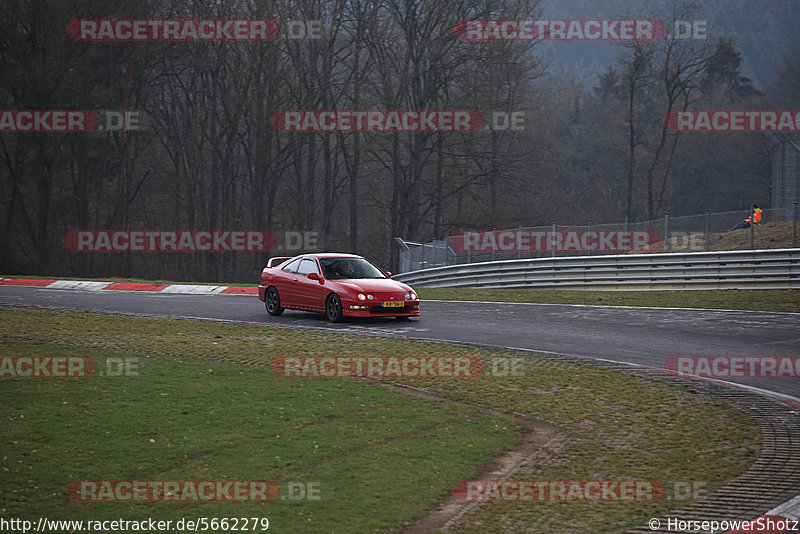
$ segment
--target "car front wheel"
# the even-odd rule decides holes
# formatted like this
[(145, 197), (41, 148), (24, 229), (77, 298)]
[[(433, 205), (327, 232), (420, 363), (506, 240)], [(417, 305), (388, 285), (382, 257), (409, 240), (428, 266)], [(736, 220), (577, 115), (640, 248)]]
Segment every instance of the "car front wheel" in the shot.
[(343, 316), (341, 299), (335, 294), (331, 294), (328, 298), (326, 302), (326, 315), (327, 319), (331, 322), (340, 322)]
[(280, 297), (278, 292), (275, 287), (270, 287), (267, 291), (265, 299), (265, 305), (267, 313), (272, 316), (280, 316), (284, 312), (284, 308), (280, 307)]

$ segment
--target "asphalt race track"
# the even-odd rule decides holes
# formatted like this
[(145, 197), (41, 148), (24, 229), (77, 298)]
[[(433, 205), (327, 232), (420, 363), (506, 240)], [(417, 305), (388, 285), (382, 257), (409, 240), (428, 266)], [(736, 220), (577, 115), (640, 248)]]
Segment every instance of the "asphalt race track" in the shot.
[[(197, 318), (297, 327), (332, 329), (343, 332), (395, 335), (418, 339), (474, 343), (567, 354), (663, 368), (667, 358), (678, 356), (708, 357), (713, 356), (800, 356), (800, 314), (704, 310), (668, 309), (438, 301), (422, 301), (422, 317), (403, 322), (389, 318), (350, 320), (337, 324), (328, 323), (322, 314), (288, 311), (279, 317), (269, 317), (256, 296), (156, 294), (128, 291), (94, 291), (47, 289), (27, 287), (0, 286), (0, 304), (29, 305), (71, 309), (168, 317)], [(777, 378), (736, 378), (731, 381), (794, 397), (800, 399), (800, 377)]]

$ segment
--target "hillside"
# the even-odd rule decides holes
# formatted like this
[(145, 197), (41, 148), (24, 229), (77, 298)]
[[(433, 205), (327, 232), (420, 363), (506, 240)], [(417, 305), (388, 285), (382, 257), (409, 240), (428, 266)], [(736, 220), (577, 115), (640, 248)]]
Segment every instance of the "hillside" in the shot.
[[(793, 228), (791, 222), (774, 222), (755, 227), (753, 233), (754, 249), (769, 249), (792, 248), (792, 240)], [(711, 233), (709, 241), (709, 251), (750, 250), (750, 228), (727, 232)], [(685, 236), (671, 238), (669, 242), (669, 248), (671, 252), (688, 252), (685, 248), (687, 242)], [(692, 251), (704, 251), (705, 238), (703, 234), (694, 234), (694, 238), (689, 241), (700, 245), (699, 250), (696, 245)], [(645, 250), (640, 250), (634, 253), (657, 253), (663, 251), (663, 240), (652, 245)]]
[[(792, 248), (792, 222), (776, 222), (767, 224), (754, 228), (753, 234), (754, 248), (763, 249)], [(715, 251), (750, 249), (750, 229), (741, 229), (736, 231), (712, 234), (710, 238), (710, 250)]]

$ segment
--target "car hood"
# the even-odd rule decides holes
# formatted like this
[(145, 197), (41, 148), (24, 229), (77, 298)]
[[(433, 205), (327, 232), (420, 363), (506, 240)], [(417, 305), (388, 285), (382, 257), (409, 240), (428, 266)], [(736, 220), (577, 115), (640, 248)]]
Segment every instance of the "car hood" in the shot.
[(396, 291), (403, 292), (408, 292), (412, 290), (408, 285), (389, 279), (353, 279), (351, 280), (329, 280), (330, 283), (345, 287), (357, 292), (376, 293), (392, 292)]

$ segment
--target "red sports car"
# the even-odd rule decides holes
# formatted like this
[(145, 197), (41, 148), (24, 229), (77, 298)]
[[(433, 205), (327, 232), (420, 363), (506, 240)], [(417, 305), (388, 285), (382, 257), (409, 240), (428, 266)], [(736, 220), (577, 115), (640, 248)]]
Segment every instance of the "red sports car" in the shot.
[(419, 298), (409, 285), (392, 280), (389, 273), (383, 272), (363, 257), (350, 254), (322, 253), (302, 255), (290, 258), (271, 258), (262, 272), (258, 292), (260, 300), (264, 301), (267, 313), (278, 317), (286, 309), (324, 312), (329, 321), (338, 322), (344, 317), (367, 317), (386, 316), (404, 319), (419, 316)]

